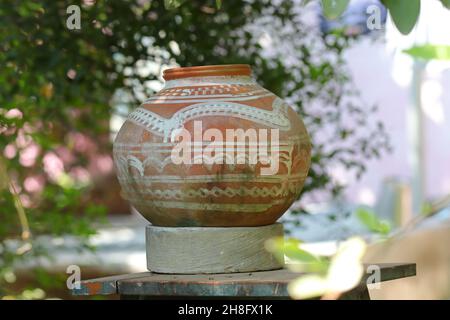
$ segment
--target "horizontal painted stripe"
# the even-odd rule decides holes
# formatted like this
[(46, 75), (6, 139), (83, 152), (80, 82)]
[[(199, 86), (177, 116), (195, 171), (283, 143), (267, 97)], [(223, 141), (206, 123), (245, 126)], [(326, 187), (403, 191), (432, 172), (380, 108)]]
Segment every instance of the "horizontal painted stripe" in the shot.
[(180, 79), (175, 79), (166, 81), (165, 85), (163, 90), (168, 89), (179, 87), (197, 87), (202, 86), (234, 87), (254, 85), (257, 85), (256, 81), (251, 77), (237, 76), (208, 76), (206, 77), (191, 77)]
[[(144, 149), (149, 148), (159, 148), (163, 147), (172, 148), (179, 143), (176, 142), (171, 142), (163, 143), (165, 142), (157, 143), (148, 143), (150, 142), (136, 144), (130, 143), (118, 143), (114, 143), (114, 148), (140, 148)], [(289, 137), (289, 142), (282, 141), (277, 144), (280, 146), (290, 145), (302, 141), (309, 142), (310, 140), (309, 136), (307, 134), (303, 135), (297, 137), (299, 138), (293, 137)], [(205, 146), (213, 144), (214, 146), (214, 142), (204, 140), (206, 141), (199, 141), (188, 143), (186, 144), (190, 146), (203, 145)], [(238, 141), (233, 144), (239, 146), (246, 146), (250, 144), (245, 142)], [(268, 142), (259, 142), (255, 145), (270, 146), (273, 145)], [(252, 143), (251, 142), (251, 147), (256, 144)], [(278, 146), (275, 142), (274, 146)], [(226, 143), (226, 141), (223, 142)]]
[(306, 171), (305, 173), (288, 176), (286, 175), (260, 176), (258, 177), (241, 174), (228, 174), (223, 176), (213, 175), (200, 175), (188, 177), (176, 176), (152, 176), (120, 178), (117, 179), (124, 182), (145, 183), (177, 183), (202, 183), (215, 182), (219, 183), (226, 182), (272, 183), (281, 183), (285, 181), (292, 181), (304, 179), (306, 178)]
[[(152, 101), (147, 100), (142, 103), (141, 106), (142, 107), (153, 104), (178, 104), (196, 102), (204, 102), (210, 100), (217, 101), (216, 97), (210, 99), (183, 99), (171, 100), (159, 99)], [(232, 97), (220, 100), (221, 102), (234, 101), (244, 101), (255, 100), (260, 99), (265, 97), (274, 96), (271, 92), (267, 94), (260, 95), (256, 96), (244, 97)]]
[[(246, 148), (242, 147), (232, 148), (225, 148), (217, 146), (212, 147), (210, 146), (206, 146), (203, 148), (191, 148), (191, 153), (204, 153), (205, 150), (210, 149), (213, 151), (219, 149), (224, 153), (228, 153), (232, 154), (233, 152), (237, 152), (241, 153), (243, 152), (247, 153), (247, 151), (257, 154), (259, 154), (258, 150), (261, 149), (256, 147), (250, 147)], [(147, 149), (135, 150), (130, 150), (122, 151), (126, 154), (130, 153), (131, 154), (137, 154), (141, 153), (146, 154), (147, 152), (158, 153), (172, 153), (173, 149), (146, 148)], [(280, 145), (275, 152), (272, 148), (267, 148), (268, 154), (279, 152), (288, 152), (292, 150), (292, 146), (285, 147)], [(187, 148), (189, 147), (184, 147)]]
[(232, 213), (237, 213), (241, 212), (248, 213), (256, 213), (263, 212), (275, 205), (282, 204), (285, 200), (275, 200), (270, 203), (247, 204), (211, 203), (183, 202), (185, 201), (148, 201), (137, 199), (127, 199), (133, 203), (147, 205), (153, 207), (157, 207), (171, 209), (199, 210), (208, 211), (224, 211)]
[[(249, 187), (242, 186), (236, 187), (226, 187), (222, 188), (215, 186), (211, 188), (206, 188), (202, 187), (198, 188), (187, 188), (183, 185), (181, 189), (168, 188), (164, 189), (144, 188), (139, 189), (138, 194), (149, 196), (153, 198), (169, 200), (179, 200), (205, 198), (217, 198), (221, 197), (234, 198), (234, 197), (267, 198), (271, 199), (298, 193), (300, 190), (301, 183), (291, 183), (280, 186), (276, 185), (271, 187), (259, 187), (255, 186)], [(124, 186), (122, 191), (126, 198), (132, 198), (136, 191), (132, 188)]]
[[(253, 96), (264, 94), (268, 92), (267, 90), (254, 90), (249, 92), (233, 94), (232, 93), (222, 94), (206, 95), (208, 94), (202, 95), (195, 94), (187, 95), (157, 95), (153, 97), (146, 99), (144, 103), (151, 101), (164, 100), (170, 100), (185, 99), (190, 101), (193, 99), (201, 99), (208, 100), (213, 99), (218, 100), (216, 99), (220, 98), (220, 100), (232, 98), (237, 98)], [(212, 90), (202, 90), (207, 92)], [(201, 90), (197, 92), (202, 92)]]

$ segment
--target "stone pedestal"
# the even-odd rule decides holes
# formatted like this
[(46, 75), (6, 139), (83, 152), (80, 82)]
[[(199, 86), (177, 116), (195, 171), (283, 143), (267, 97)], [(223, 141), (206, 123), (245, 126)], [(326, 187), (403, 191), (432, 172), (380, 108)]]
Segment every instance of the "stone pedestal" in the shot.
[(168, 227), (146, 226), (147, 267), (149, 271), (160, 273), (180, 274), (225, 273), (250, 272), (280, 269), (284, 266), (263, 248), (265, 241), (271, 238), (283, 236), (283, 226), (279, 222), (271, 225), (256, 227)]

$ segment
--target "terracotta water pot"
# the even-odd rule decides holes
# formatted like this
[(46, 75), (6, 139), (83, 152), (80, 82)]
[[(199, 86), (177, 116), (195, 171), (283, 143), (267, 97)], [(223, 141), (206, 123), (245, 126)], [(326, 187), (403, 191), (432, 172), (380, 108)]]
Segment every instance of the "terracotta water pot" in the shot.
[(160, 226), (260, 226), (274, 223), (299, 196), (309, 169), (311, 146), (308, 134), (299, 115), (277, 96), (258, 85), (251, 76), (249, 65), (229, 65), (207, 66), (168, 69), (164, 73), (165, 87), (147, 100), (130, 114), (120, 130), (114, 143), (114, 160), (123, 195), (152, 224)]

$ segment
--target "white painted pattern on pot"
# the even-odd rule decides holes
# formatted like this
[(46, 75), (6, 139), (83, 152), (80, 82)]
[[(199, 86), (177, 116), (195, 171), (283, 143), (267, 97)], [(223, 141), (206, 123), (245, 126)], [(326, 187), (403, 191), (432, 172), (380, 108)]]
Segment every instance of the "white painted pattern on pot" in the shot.
[[(304, 154), (310, 147), (311, 143), (304, 129), (291, 119), (296, 116), (282, 100), (257, 84), (255, 80), (247, 76), (211, 76), (175, 79), (166, 81), (165, 87), (154, 96), (149, 98), (129, 115), (128, 123), (119, 139), (114, 144), (114, 157), (123, 196), (127, 199), (152, 222), (178, 226), (187, 217), (198, 219), (201, 224), (210, 225), (223, 224), (238, 225), (252, 222), (239, 220), (247, 213), (261, 214), (256, 218), (265, 223), (268, 215), (275, 219), (278, 212), (286, 208), (299, 194), (306, 178), (308, 161)], [(226, 128), (242, 125), (245, 129), (277, 129), (285, 133), (280, 133), (283, 141), (277, 143), (275, 150), (273, 141), (253, 143), (238, 141), (231, 146), (225, 141), (218, 145), (210, 141), (192, 141), (188, 151), (193, 153), (186, 163), (182, 161), (180, 165), (172, 165), (171, 151), (179, 143), (169, 141), (175, 130), (182, 129), (193, 120), (204, 121), (208, 128), (217, 125), (224, 136)], [(273, 152), (277, 152), (276, 168), (281, 168), (275, 175), (261, 175), (258, 169), (274, 163), (269, 159)], [(227, 164), (224, 157), (232, 154), (236, 164)], [(232, 214), (239, 219), (230, 223), (224, 215)], [(258, 156), (256, 163), (249, 158), (255, 156), (255, 151)], [(213, 157), (205, 162), (205, 156)], [(236, 156), (241, 160), (238, 164)]]
[(275, 205), (283, 204), (286, 201), (280, 199), (274, 200), (268, 203), (246, 204), (224, 203), (202, 203), (196, 202), (174, 201), (160, 201), (137, 199), (127, 199), (137, 204), (144, 204), (149, 206), (162, 208), (167, 209), (201, 210), (204, 211), (224, 211), (230, 213), (255, 213), (264, 212), (269, 209)]
[(149, 110), (140, 107), (135, 110), (128, 116), (128, 120), (148, 130), (154, 134), (163, 137), (163, 142), (168, 142), (173, 130), (182, 128), (185, 122), (201, 117), (212, 116), (225, 116), (238, 118), (248, 120), (263, 125), (285, 131), (290, 130), (290, 122), (287, 116), (287, 110), (288, 106), (283, 100), (276, 98), (273, 102), (271, 111), (265, 110), (242, 104), (230, 102), (201, 103), (193, 104), (174, 113), (171, 118), (165, 118)]
[[(246, 154), (239, 154), (235, 157), (225, 152), (219, 152), (212, 157), (201, 154), (192, 158), (192, 165), (199, 164), (195, 162), (200, 159), (202, 165), (208, 170), (212, 170), (213, 165), (218, 164), (223, 164), (227, 166), (229, 170), (233, 171), (238, 164), (247, 164), (250, 168), (254, 168), (259, 162), (266, 166), (271, 164), (274, 158), (278, 159), (280, 163), (284, 165), (290, 174), (292, 166), (292, 152), (293, 148), (292, 146), (285, 152), (279, 152), (275, 154), (267, 155), (263, 156), (258, 154), (254, 155)], [(144, 172), (146, 167), (150, 166), (156, 169), (158, 173), (162, 173), (167, 165), (173, 163), (170, 154), (162, 159), (155, 154), (150, 153), (142, 162), (136, 155), (125, 154), (122, 155), (116, 154), (116, 158), (118, 163), (118, 168), (121, 173), (126, 175), (128, 171), (128, 167), (132, 167), (138, 170), (141, 177), (144, 177)], [(219, 162), (221, 159), (222, 163)]]
[[(166, 152), (171, 151), (163, 148), (173, 148), (178, 142), (165, 142), (158, 143), (148, 142), (140, 144), (138, 143), (122, 143), (116, 142), (114, 145), (114, 150), (119, 151), (124, 151), (131, 152), (135, 151), (146, 150), (154, 152)], [(310, 144), (310, 139), (308, 135), (306, 134), (300, 136), (288, 137), (288, 141), (281, 141), (273, 144), (269, 142), (258, 141), (258, 143), (251, 143), (239, 141), (234, 141), (234, 146), (239, 147), (249, 147), (253, 148), (272, 145), (280, 147), (291, 145), (289, 144), (294, 143), (300, 144), (305, 143)], [(186, 146), (190, 146), (197, 147), (211, 145), (211, 146), (222, 145), (224, 142), (213, 142), (206, 140), (201, 141), (194, 141), (186, 144)]]
[(281, 174), (283, 175), (263, 176), (244, 174), (228, 174), (220, 176), (220, 181), (218, 181), (218, 176), (214, 174), (204, 175), (196, 175), (187, 177), (183, 176), (164, 175), (136, 177), (129, 177), (123, 176), (118, 178), (120, 182), (137, 183), (142, 184), (146, 186), (150, 186), (156, 183), (175, 184), (194, 183), (198, 183), (202, 184), (206, 181), (229, 182), (244, 182), (250, 179), (254, 183), (275, 183), (277, 184), (286, 181), (300, 181), (306, 178), (306, 173), (302, 173), (298, 174), (292, 175)]
[(201, 101), (208, 100), (222, 100), (227, 101), (230, 99), (237, 101), (241, 100), (245, 100), (249, 97), (261, 97), (271, 95), (267, 90), (263, 89), (257, 89), (242, 93), (233, 93), (223, 89), (212, 87), (210, 88), (206, 87), (202, 89), (197, 88), (189, 89), (180, 89), (180, 91), (166, 92), (158, 93), (158, 95), (147, 99), (143, 102), (144, 105), (156, 102), (164, 103), (162, 102), (165, 101), (171, 103), (175, 100), (186, 102), (190, 102), (196, 99), (200, 99)]
[(166, 81), (164, 88), (167, 89), (177, 87), (187, 87), (192, 86), (192, 87), (200, 85), (205, 86), (211, 86), (232, 87), (252, 85), (256, 85), (256, 81), (252, 78), (247, 76), (208, 76), (204, 77), (191, 77), (179, 79), (175, 79)]
[[(196, 189), (192, 188), (186, 189), (145, 189), (138, 192), (142, 195), (149, 196), (155, 198), (160, 198), (168, 200), (172, 199), (177, 200), (182, 200), (192, 198), (209, 198), (228, 197), (230, 198), (238, 196), (242, 196), (254, 198), (267, 197), (275, 197), (286, 196), (290, 194), (297, 194), (301, 189), (295, 181), (290, 183), (284, 183), (280, 186), (264, 187), (247, 187), (241, 186), (237, 188), (230, 187), (220, 188), (216, 186), (210, 189), (206, 188), (200, 188)], [(123, 189), (126, 198), (130, 198), (136, 191), (127, 187)]]
[[(216, 102), (220, 99), (214, 98), (211, 99), (207, 98), (203, 98), (199, 97), (186, 99), (187, 98), (180, 98), (171, 100), (166, 98), (157, 98), (157, 100), (147, 102), (140, 106), (144, 106), (154, 104), (177, 104), (194, 103), (198, 103), (208, 101), (212, 101)], [(223, 98), (219, 100), (224, 101), (247, 101), (259, 99), (274, 96), (270, 93), (262, 94), (257, 96), (253, 95), (247, 96), (240, 96), (232, 95), (228, 98)]]

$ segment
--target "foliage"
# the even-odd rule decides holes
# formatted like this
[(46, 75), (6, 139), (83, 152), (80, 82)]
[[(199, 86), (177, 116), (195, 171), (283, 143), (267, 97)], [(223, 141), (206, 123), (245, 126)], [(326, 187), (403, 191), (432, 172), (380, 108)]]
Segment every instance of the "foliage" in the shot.
[[(146, 97), (154, 93), (160, 84), (160, 72), (163, 67), (178, 65), (186, 66), (212, 64), (251, 63), (256, 78), (267, 89), (289, 100), (303, 116), (310, 132), (314, 146), (311, 171), (303, 193), (326, 189), (336, 195), (341, 188), (331, 178), (327, 169), (336, 162), (361, 174), (368, 159), (379, 156), (387, 147), (386, 136), (381, 124), (371, 120), (375, 109), (362, 103), (353, 88), (341, 54), (353, 40), (338, 33), (322, 36), (307, 26), (298, 18), (292, 1), (281, 1), (276, 5), (268, 1), (215, 1), (191, 0), (179, 5), (174, 1), (129, 0), (125, 1), (84, 1), (24, 0), (0, 5), (0, 148), (11, 183), (0, 191), (0, 270), (12, 270), (25, 259), (48, 254), (34, 245), (27, 253), (18, 254), (9, 241), (20, 241), (20, 226), (11, 185), (15, 188), (28, 218), (30, 229), (34, 235), (49, 233), (54, 235), (75, 234), (85, 241), (95, 232), (91, 225), (92, 220), (105, 214), (105, 207), (93, 201), (91, 189), (101, 176), (112, 170), (109, 134), (109, 119), (112, 113), (124, 113), (122, 109), (110, 106), (135, 107)], [(69, 30), (66, 25), (67, 7), (78, 3), (81, 7), (81, 30)], [(265, 49), (263, 30), (270, 30), (275, 54), (270, 55)], [(0, 295), (8, 294), (4, 280), (0, 279)], [(325, 131), (331, 136), (321, 140)], [(174, 7), (168, 12), (163, 4)], [(282, 43), (291, 45), (286, 49)]]
[(450, 46), (446, 45), (437, 45), (428, 44), (424, 45), (419, 45), (403, 51), (415, 58), (426, 60), (450, 60)]
[(322, 0), (322, 4), (324, 16), (332, 20), (338, 18), (346, 9), (350, 1), (348, 0), (341, 0), (337, 1), (333, 0)]
[[(421, 0), (380, 0), (388, 10), (392, 18), (395, 25), (400, 32), (405, 35), (410, 33), (416, 24), (419, 17)], [(350, 1), (348, 0), (320, 0), (323, 9), (323, 13), (326, 18), (332, 20), (336, 19), (344, 13)], [(167, 9), (173, 9), (177, 8), (187, 0), (166, 0), (165, 3)], [(450, 0), (439, 0), (445, 8), (450, 9)], [(301, 4), (306, 5), (313, 0), (303, 0)], [(217, 8), (221, 8), (221, 1), (217, 1)]]
[[(265, 245), (267, 250), (273, 254), (276, 259), (283, 263), (286, 263), (286, 267), (292, 271), (303, 274), (289, 284), (288, 291), (292, 298), (297, 299), (307, 299), (320, 297), (323, 299), (337, 299), (344, 293), (349, 291), (358, 285), (363, 277), (364, 271), (362, 261), (367, 249), (367, 242), (361, 238), (356, 236), (350, 238), (343, 242), (339, 243), (336, 252), (330, 256), (318, 256), (306, 250), (302, 247), (303, 243), (299, 240), (294, 238), (274, 238), (267, 241)], [(373, 211), (367, 208), (361, 207), (356, 209), (354, 213), (363, 225), (367, 227), (371, 234), (379, 236), (383, 242), (394, 235), (390, 235), (390, 227), (387, 222), (379, 219)]]
[(290, 260), (285, 266), (294, 272), (305, 273), (289, 284), (288, 289), (290, 296), (295, 299), (307, 299), (321, 297), (324, 299), (337, 299), (342, 294), (350, 290), (359, 284), (364, 272), (362, 263), (362, 259), (366, 249), (366, 242), (358, 237), (353, 237), (339, 244), (339, 246), (335, 254), (330, 257), (323, 257), (314, 255), (302, 249), (300, 241), (293, 239), (288, 239), (283, 242), (283, 239), (271, 239), (266, 244), (267, 250), (275, 255), (280, 260), (284, 256)]
[(421, 0), (382, 0), (383, 4), (387, 7), (394, 23), (398, 29), (402, 34), (407, 34), (411, 32), (415, 25), (418, 19), (420, 11), (420, 6)]
[(391, 228), (388, 222), (379, 219), (375, 213), (370, 210), (366, 208), (361, 207), (357, 209), (355, 213), (358, 218), (367, 228), (367, 229), (371, 231), (382, 235), (385, 236), (389, 234), (391, 230)]
[(306, 272), (322, 274), (326, 274), (329, 267), (329, 259), (317, 256), (301, 248), (302, 243), (300, 240), (293, 238), (286, 238), (283, 237), (279, 238), (273, 238), (266, 242), (265, 246), (267, 250), (273, 254), (276, 259), (282, 263), (286, 260), (294, 262), (288, 266), (293, 271), (302, 273)]
[[(420, 13), (421, 1), (425, 0), (380, 0), (388, 10), (397, 29), (403, 34), (409, 34), (417, 23)], [(335, 19), (341, 15), (345, 10), (349, 2), (348, 0), (321, 0), (325, 16), (329, 19)], [(450, 8), (450, 0), (439, 0), (445, 8)]]

